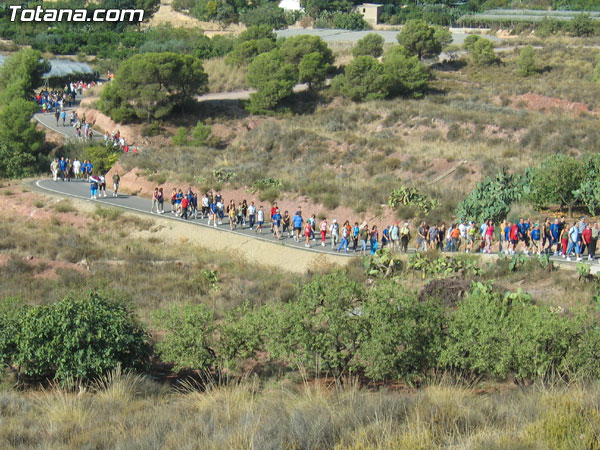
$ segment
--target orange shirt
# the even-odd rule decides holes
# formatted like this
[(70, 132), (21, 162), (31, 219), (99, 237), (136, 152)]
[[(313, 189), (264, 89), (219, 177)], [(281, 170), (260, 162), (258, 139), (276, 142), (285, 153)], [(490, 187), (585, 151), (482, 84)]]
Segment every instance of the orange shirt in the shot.
[(451, 233), (451, 237), (457, 239), (460, 235), (460, 231), (457, 226), (457, 228), (454, 228)]

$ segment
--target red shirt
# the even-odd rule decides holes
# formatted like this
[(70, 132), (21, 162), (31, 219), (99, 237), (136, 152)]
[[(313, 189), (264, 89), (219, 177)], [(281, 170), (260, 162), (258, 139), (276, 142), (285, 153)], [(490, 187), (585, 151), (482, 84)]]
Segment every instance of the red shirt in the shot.
[(277, 207), (272, 207), (271, 210), (271, 218), (275, 215), (277, 211)]
[(591, 242), (591, 238), (592, 232), (590, 228), (585, 228), (583, 231), (582, 236), (583, 234), (583, 239), (584, 243), (588, 244)]
[(186, 198), (188, 197), (184, 197), (182, 200), (181, 204), (182, 208), (187, 208), (189, 203), (188, 199)]
[(512, 224), (510, 228), (510, 232), (509, 234), (510, 240), (516, 241), (517, 239), (518, 241), (518, 227), (516, 224)]

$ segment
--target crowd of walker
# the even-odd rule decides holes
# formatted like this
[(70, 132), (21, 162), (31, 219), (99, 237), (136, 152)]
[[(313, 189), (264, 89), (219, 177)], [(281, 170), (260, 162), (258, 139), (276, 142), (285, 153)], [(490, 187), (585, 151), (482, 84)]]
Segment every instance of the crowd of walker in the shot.
[[(200, 199), (190, 186), (184, 194), (183, 189), (174, 189), (167, 198), (162, 187), (156, 187), (153, 192), (150, 213), (165, 214), (165, 201), (171, 204), (168, 213), (185, 220), (207, 220), (207, 225), (215, 227), (228, 226), (230, 230), (246, 228), (259, 234), (272, 233), (276, 240), (293, 239), (309, 248), (313, 245), (329, 246), (337, 252), (375, 253), (379, 247), (406, 253), (413, 234), (409, 221), (395, 221), (381, 230), (375, 225), (369, 226), (365, 221), (361, 224), (347, 220), (343, 222), (321, 216), (317, 219), (315, 213), (305, 219), (301, 207), (297, 208), (292, 216), (286, 209), (283, 214), (275, 201), (268, 210), (252, 201), (243, 200), (236, 204), (233, 199), (226, 203), (220, 191), (206, 191)], [(491, 253), (495, 251), (509, 255), (521, 252), (525, 255), (547, 255), (562, 256), (570, 261), (572, 255), (580, 262), (586, 253), (588, 260), (594, 260), (600, 229), (599, 223), (587, 223), (585, 216), (574, 222), (568, 222), (564, 217), (551, 220), (547, 217), (541, 225), (528, 219), (520, 219), (514, 222), (505, 221), (497, 228), (491, 219), (478, 224), (472, 221), (464, 221), (447, 226), (445, 222), (428, 225), (424, 220), (415, 230), (417, 251), (437, 250), (442, 252)], [(66, 159), (62, 157), (53, 161), (50, 167), (54, 181), (84, 180), (90, 183), (90, 199), (106, 197), (106, 175), (94, 175), (92, 162)], [(113, 177), (113, 196), (118, 197), (120, 177), (116, 172)]]

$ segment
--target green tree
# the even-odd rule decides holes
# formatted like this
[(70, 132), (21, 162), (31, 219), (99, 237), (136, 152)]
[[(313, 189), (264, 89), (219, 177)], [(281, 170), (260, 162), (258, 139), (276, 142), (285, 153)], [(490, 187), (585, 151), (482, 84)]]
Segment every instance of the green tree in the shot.
[(572, 35), (577, 37), (590, 36), (595, 34), (598, 28), (597, 24), (595, 20), (591, 18), (589, 14), (582, 14), (577, 15), (569, 22), (567, 27), (569, 31)]
[(517, 65), (520, 75), (525, 76), (532, 75), (537, 72), (534, 49), (531, 45), (527, 45), (527, 46), (521, 49)]
[(402, 291), (395, 281), (378, 283), (376, 289), (370, 291), (367, 301), (363, 303), (362, 312), (363, 318), (366, 323), (365, 337), (359, 352), (359, 359), (364, 367), (366, 376), (375, 380), (405, 379), (424, 374), (428, 370), (436, 366), (442, 348), (443, 336), (444, 314), (440, 303), (434, 300), (421, 301), (414, 295)]
[(45, 134), (43, 131), (38, 131), (31, 118), (37, 109), (36, 103), (17, 97), (0, 109), (0, 176), (4, 177), (15, 178), (33, 175), (38, 168), (38, 160), (41, 156)]
[(464, 41), (463, 46), (464, 49), (472, 53), (475, 43), (482, 39), (484, 39), (480, 36), (475, 34), (470, 34), (472, 35), (467, 36)]
[(576, 193), (584, 179), (584, 168), (581, 162), (569, 156), (563, 155), (553, 155), (545, 160), (539, 168), (533, 170), (531, 181), (532, 197), (537, 206), (544, 206), (550, 204), (559, 204), (562, 206), (567, 206), (569, 215), (572, 216), (572, 208), (577, 200)]
[(249, 27), (254, 26), (267, 25), (274, 29), (282, 29), (287, 27), (287, 21), (284, 10), (273, 3), (265, 3), (257, 7), (249, 9), (240, 15), (240, 21)]
[(373, 33), (369, 33), (364, 37), (359, 40), (353, 48), (352, 53), (354, 57), (363, 56), (371, 56), (376, 58), (380, 57), (383, 53), (383, 49), (384, 39), (379, 34)]
[(408, 20), (397, 37), (398, 42), (412, 55), (416, 56), (420, 59), (428, 57), (438, 56), (441, 52), (442, 47), (440, 42), (436, 36), (436, 29), (430, 26), (422, 20)]
[(485, 65), (489, 65), (497, 62), (497, 58), (494, 49), (493, 43), (490, 39), (481, 38), (476, 41), (473, 45), (471, 52), (471, 56), (475, 65), (481, 66)]
[(257, 352), (264, 348), (264, 342), (265, 324), (270, 323), (272, 319), (269, 315), (269, 308), (251, 308), (247, 301), (243, 305), (226, 313), (219, 328), (218, 356), (223, 362), (225, 367), (234, 368), (247, 359), (255, 357)]
[(318, 36), (306, 35), (301, 35), (285, 39), (281, 45), (280, 49), (280, 53), (286, 63), (297, 65), (299, 64), (304, 56), (317, 52), (321, 54), (324, 62), (331, 65), (334, 61), (333, 53), (324, 40)]
[(6, 59), (0, 70), (0, 105), (7, 104), (11, 101), (18, 98), (26, 100), (30, 100), (33, 96), (35, 89), (42, 85), (42, 76), (46, 73), (50, 71), (50, 65), (47, 61), (43, 60), (39, 51), (31, 49), (23, 49)]
[(171, 139), (173, 144), (177, 146), (186, 146), (189, 144), (187, 131), (185, 127), (179, 127), (176, 132), (172, 139)]
[(307, 83), (310, 89), (317, 87), (322, 87), (325, 83), (327, 73), (330, 68), (329, 64), (325, 62), (323, 54), (318, 52), (314, 52), (304, 56), (298, 65), (299, 83)]
[(249, 64), (257, 55), (271, 51), (277, 46), (273, 40), (265, 38), (262, 38), (257, 40), (250, 40), (239, 42), (226, 57), (226, 63), (233, 65), (240, 66)]
[(457, 207), (456, 214), (461, 221), (466, 220), (471, 220), (480, 223), (491, 218), (495, 223), (499, 223), (506, 218), (513, 203), (520, 200), (524, 194), (529, 194), (530, 188), (525, 178), (512, 176), (503, 171), (499, 171), (493, 180), (489, 177), (483, 181), (479, 182), (475, 188)]
[(434, 36), (437, 41), (439, 42), (442, 47), (446, 46), (452, 43), (453, 41), (453, 36), (451, 32), (448, 28), (440, 26), (434, 26), (435, 30)]
[(203, 124), (202, 122), (198, 121), (196, 125), (192, 131), (192, 138), (191, 143), (195, 146), (200, 146), (205, 145), (207, 140), (212, 132), (212, 128), (208, 125)]
[(253, 113), (263, 113), (274, 110), (280, 103), (284, 99), (290, 96), (293, 92), (293, 88), (298, 78), (298, 72), (296, 66), (285, 62), (278, 49), (262, 54), (256, 57), (248, 67), (247, 81), (250, 86), (256, 88), (257, 92), (250, 95), (250, 101), (246, 108)]
[(144, 328), (125, 304), (114, 301), (95, 290), (84, 296), (69, 295), (58, 303), (30, 308), (25, 312), (19, 334), (15, 363), (19, 365), (25, 374), (32, 376), (52, 377), (62, 382), (75, 379), (90, 380), (114, 369), (119, 365), (124, 369), (140, 369), (145, 367), (149, 353), (148, 336)]
[(238, 40), (239, 42), (243, 42), (253, 40), (268, 39), (274, 42), (276, 41), (277, 37), (274, 32), (272, 27), (266, 24), (261, 24), (259, 25), (251, 26), (249, 27), (239, 35)]
[(344, 73), (337, 76), (333, 79), (331, 89), (337, 94), (342, 95), (355, 101), (359, 101), (386, 98), (389, 94), (389, 83), (384, 73), (384, 65), (374, 58), (370, 56), (359, 56), (351, 61), (346, 67)]
[(385, 77), (389, 87), (389, 93), (392, 95), (411, 95), (415, 97), (419, 97), (427, 86), (430, 76), (429, 72), (416, 56), (408, 56), (403, 48), (399, 46), (394, 46), (386, 52), (383, 58), (384, 77)]
[(281, 358), (290, 363), (306, 367), (317, 367), (338, 377), (346, 374), (354, 368), (358, 362), (356, 358), (364, 332), (364, 322), (358, 309), (365, 298), (365, 291), (363, 287), (350, 279), (342, 271), (324, 275), (318, 275), (309, 283), (300, 288), (296, 298), (293, 302), (272, 307), (272, 320), (265, 324), (267, 337), (266, 348), (273, 358)]
[(6, 298), (0, 302), (0, 368), (2, 369), (6, 366), (11, 366), (15, 360), (18, 352), (18, 344), (22, 321), (27, 311), (27, 307), (22, 300), (15, 298)]
[(149, 121), (170, 115), (174, 107), (179, 107), (183, 110), (185, 103), (191, 100), (197, 95), (206, 92), (209, 78), (203, 69), (202, 61), (192, 55), (181, 55), (173, 53), (146, 53), (136, 55), (122, 63), (114, 79), (103, 91), (99, 105), (101, 110), (115, 120), (128, 120), (135, 117)]
[(215, 362), (215, 354), (214, 349), (216, 345), (214, 334), (216, 328), (213, 311), (202, 305), (185, 304), (181, 306), (173, 305), (167, 310), (159, 310), (152, 314), (153, 325), (158, 329), (165, 332), (164, 338), (156, 342), (156, 350), (163, 360), (174, 364), (174, 370), (179, 371), (184, 369), (201, 370), (208, 370)]

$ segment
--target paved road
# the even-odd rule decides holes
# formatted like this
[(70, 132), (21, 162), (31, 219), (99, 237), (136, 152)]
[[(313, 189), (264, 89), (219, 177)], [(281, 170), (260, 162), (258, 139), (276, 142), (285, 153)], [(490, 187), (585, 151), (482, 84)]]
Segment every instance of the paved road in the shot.
[[(83, 181), (64, 182), (60, 181), (54, 182), (50, 179), (43, 179), (35, 182), (35, 186), (41, 190), (70, 197), (91, 201), (101, 206), (121, 208), (140, 213), (157, 216), (151, 213), (151, 199), (121, 194), (115, 199), (111, 190), (107, 190), (107, 198), (90, 199), (89, 184)], [(220, 231), (258, 239), (274, 243), (279, 243), (286, 246), (312, 252), (341, 255), (350, 257), (356, 255), (351, 250), (347, 255), (343, 252), (336, 253), (332, 248), (328, 237), (326, 247), (320, 246), (320, 238), (316, 241), (311, 241), (311, 248), (305, 248), (303, 240), (296, 242), (293, 238), (287, 237), (279, 241), (269, 232), (270, 224), (266, 225), (262, 235), (250, 230), (248, 226), (239, 227), (235, 230), (230, 230), (229, 223), (226, 217), (223, 224), (217, 227)], [(191, 219), (187, 221), (176, 216), (170, 212), (170, 204), (165, 203), (165, 214), (159, 215), (161, 217), (202, 227), (207, 227), (208, 219)]]
[[(116, 198), (112, 196), (112, 191), (107, 190), (107, 197), (94, 200), (89, 198), (89, 184), (84, 181), (62, 182), (63, 181), (54, 182), (50, 179), (44, 179), (34, 182), (34, 186), (40, 190), (60, 195), (94, 202), (100, 206), (121, 208), (155, 217), (157, 214), (150, 214), (151, 204), (150, 199), (122, 194)], [(283, 239), (278, 241), (269, 231), (270, 224), (265, 225), (265, 232), (260, 236), (246, 226), (231, 231), (226, 217), (223, 224), (216, 228), (224, 233), (231, 233), (246, 237), (249, 237), (309, 252), (332, 254), (350, 257), (357, 255), (350, 250), (348, 254), (334, 251), (331, 247), (329, 236), (326, 241), (327, 247), (321, 247), (319, 236), (316, 241), (311, 241), (311, 248), (306, 248), (303, 241), (295, 242), (293, 238), (287, 236)], [(206, 219), (191, 219), (187, 221), (176, 216), (170, 212), (170, 205), (165, 204), (165, 214), (159, 215), (161, 217), (202, 227), (209, 227)], [(574, 270), (576, 262), (569, 262), (560, 257), (553, 257), (549, 258), (556, 264)], [(600, 273), (600, 261), (596, 260), (592, 263), (591, 273)], [(414, 253), (415, 249), (410, 249), (408, 253)], [(492, 257), (498, 254), (491, 254)], [(590, 263), (585, 259), (585, 263)], [(490, 255), (481, 255), (485, 257)]]
[[(383, 37), (386, 43), (397, 43), (397, 36), (400, 30), (378, 30), (356, 31), (337, 29), (315, 29), (290, 28), (282, 30), (276, 31), (277, 37), (289, 37), (308, 34), (309, 35), (315, 35), (320, 37), (327, 42), (338, 42), (355, 43), (369, 33), (375, 33)], [(462, 29), (451, 29), (454, 44), (461, 45), (469, 34), (465, 33)], [(484, 37), (499, 43), (501, 39), (492, 35)]]
[[(34, 114), (34, 119), (47, 128), (64, 136), (69, 139), (76, 140), (82, 140), (86, 138), (78, 138), (75, 127), (69, 125), (69, 115), (72, 110), (76, 110), (76, 106), (69, 108), (64, 108), (67, 113), (67, 118), (65, 122), (65, 126), (62, 125), (62, 119), (59, 120), (58, 126), (53, 112), (47, 113), (43, 113), (41, 112)], [(97, 131), (93, 131), (93, 137), (94, 143), (103, 139), (103, 135)]]

